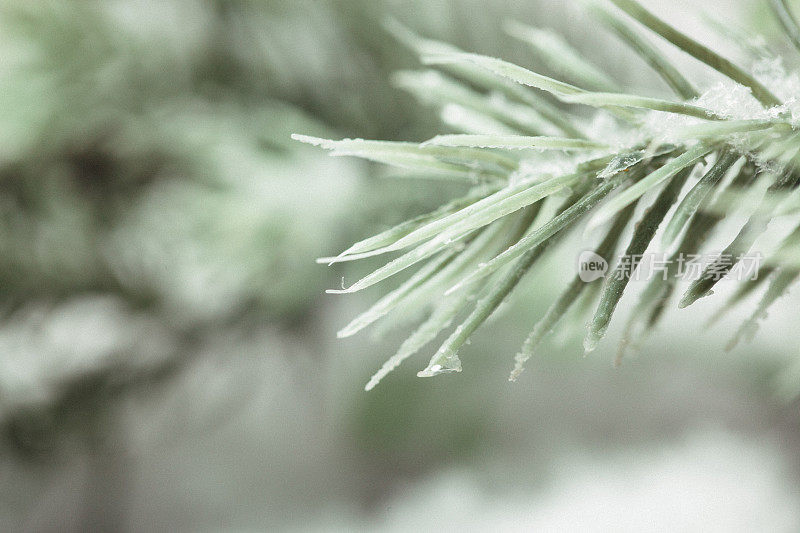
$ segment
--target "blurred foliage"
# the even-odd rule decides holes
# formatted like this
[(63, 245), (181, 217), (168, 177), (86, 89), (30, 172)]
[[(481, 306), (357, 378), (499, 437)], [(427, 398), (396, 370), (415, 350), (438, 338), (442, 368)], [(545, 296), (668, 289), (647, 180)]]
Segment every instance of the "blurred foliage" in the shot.
[[(198, 336), (236, 324), (267, 320), (292, 325), (309, 313), (325, 282), (312, 258), (331, 241), (330, 226), (353, 214), (356, 186), (364, 166), (319, 157), (289, 141), (290, 132), (300, 128), (329, 134), (336, 130), (275, 99), (264, 80), (274, 75), (259, 57), (244, 57), (243, 44), (229, 42), (232, 20), (244, 17), (250, 24), (272, 20), (263, 8), (258, 20), (248, 16), (257, 4), (176, 0), (167, 2), (3, 2), (0, 21), (0, 85), (0, 286), (5, 335), (12, 365), (0, 372), (0, 418), (6, 424), (4, 432), (17, 449), (40, 449), (33, 436), (48, 428), (48, 440), (78, 419), (90, 425), (107, 385), (118, 393), (173, 375), (174, 370), (192, 359)], [(64, 334), (64, 322), (84, 340), (48, 333), (54, 328)], [(149, 344), (133, 339), (166, 339)]]
[[(391, 86), (389, 73), (413, 60), (381, 27), (392, 11), (408, 22), (473, 48), (491, 51), (499, 42), (488, 28), (463, 10), (482, 3), (412, 1), (403, 7), (389, 0), (295, 0), (41, 1), (1, 0), (0, 9), (0, 308), (4, 320), (3, 335), (14, 365), (0, 372), (0, 417), (9, 440), (19, 451), (41, 449), (34, 434), (46, 441), (82, 419), (90, 427), (98, 404), (113, 409), (115, 402), (97, 401), (109, 383), (117, 383), (115, 398), (169, 377), (197, 357), (198, 346), (231, 327), (259, 328), (264, 323), (309, 331), (323, 288), (338, 284), (338, 277), (313, 263), (315, 255), (337, 248), (363, 231), (433, 206), (454, 189), (446, 183), (427, 188), (381, 179), (368, 189), (360, 188), (361, 179), (374, 177), (373, 167), (342, 159), (332, 160), (289, 139), (294, 130), (321, 136), (363, 135), (423, 137), (435, 131), (439, 117)], [(496, 27), (504, 14), (502, 4), (489, 6)], [(85, 344), (61, 333), (65, 325), (85, 338)], [(147, 345), (123, 339), (162, 339)], [(63, 373), (47, 361), (65, 361)], [(98, 349), (92, 335), (106, 343)]]

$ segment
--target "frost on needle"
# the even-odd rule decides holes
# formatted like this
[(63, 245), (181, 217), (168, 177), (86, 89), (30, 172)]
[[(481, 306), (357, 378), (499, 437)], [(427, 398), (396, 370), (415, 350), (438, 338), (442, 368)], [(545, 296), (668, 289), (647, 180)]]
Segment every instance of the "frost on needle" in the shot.
[[(541, 342), (575, 307), (587, 326), (583, 347), (590, 352), (603, 340), (631, 278), (617, 275), (624, 268), (636, 270), (640, 263), (622, 264), (623, 259), (658, 250), (669, 256), (701, 253), (726, 216), (746, 211), (738, 233), (726, 236), (729, 262), (709, 264), (701, 276), (681, 288), (673, 275), (649, 279), (627, 322), (619, 357), (634, 338), (639, 341), (658, 323), (670, 301), (685, 307), (712, 293), (715, 285), (755, 244), (775, 216), (791, 221), (796, 229), (764, 259), (769, 276), (743, 282), (726, 309), (763, 285), (764, 297), (732, 342), (751, 335), (768, 309), (800, 276), (800, 217), (798, 100), (800, 84), (797, 73), (786, 74), (777, 56), (765, 69), (763, 58), (753, 58), (753, 69), (743, 68), (660, 20), (633, 0), (610, 0), (610, 6), (593, 5), (591, 11), (598, 21), (639, 55), (664, 81), (664, 93), (656, 96), (631, 94), (552, 31), (509, 20), (506, 32), (526, 45), (532, 54), (531, 63), (547, 69), (554, 77), (500, 59), (475, 54), (417, 35), (394, 20), (387, 22), (387, 30), (419, 57), (424, 69), (397, 73), (393, 82), (425, 105), (435, 107), (450, 131), (421, 142), (393, 142), (357, 139), (329, 140), (294, 134), (294, 139), (329, 150), (333, 156), (353, 156), (395, 167), (401, 175), (463, 182), (464, 193), (438, 208), (359, 242), (335, 256), (319, 259), (330, 264), (392, 254), (385, 264), (349, 286), (329, 293), (353, 293), (403, 274), (407, 279), (344, 327), (338, 335), (346, 338), (396, 313), (420, 313), (425, 319), (365, 386), (369, 391), (388, 373), (449, 330), (419, 377), (462, 371), (459, 351), (530, 273), (533, 278), (542, 259), (578, 227), (594, 243), (593, 254), (609, 259), (624, 251), (603, 282), (587, 282), (576, 275), (535, 325), (519, 351), (510, 379), (517, 379)], [(651, 43), (651, 37), (663, 39), (725, 77), (726, 81), (690, 80)], [(772, 4), (790, 43), (800, 42), (797, 22), (781, 1)]]

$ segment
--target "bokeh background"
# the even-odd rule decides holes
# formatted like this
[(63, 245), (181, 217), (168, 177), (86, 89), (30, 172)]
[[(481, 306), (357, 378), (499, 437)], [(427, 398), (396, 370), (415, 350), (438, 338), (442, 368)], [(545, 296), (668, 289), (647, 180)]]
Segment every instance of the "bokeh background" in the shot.
[[(591, 358), (582, 358), (580, 329), (558, 330), (518, 383), (507, 383), (515, 351), (571, 272), (571, 256), (555, 256), (546, 272), (529, 280), (463, 353), (464, 373), (430, 380), (415, 378), (430, 353), (408, 361), (368, 394), (362, 386), (409, 332), (406, 324), (390, 324), (381, 334), (338, 341), (334, 332), (386, 289), (341, 297), (323, 294), (369, 266), (326, 267), (313, 262), (389, 225), (434, 207), (460, 189), (454, 184), (388, 178), (377, 165), (334, 157), (290, 140), (293, 132), (322, 136), (422, 140), (445, 130), (436, 109), (391, 85), (392, 71), (419, 67), (414, 57), (383, 28), (391, 16), (424, 35), (545, 71), (525, 49), (501, 31), (507, 18), (554, 29), (624, 86), (656, 96), (663, 89), (641, 61), (586, 16), (580, 3), (543, 0), (0, 0), (0, 531), (329, 531), (333, 530), (718, 531), (796, 531), (800, 529), (800, 403), (787, 394), (798, 352), (797, 291), (785, 297), (751, 343), (726, 353), (722, 347), (747, 309), (735, 310), (722, 325), (710, 330), (703, 323), (722, 299), (677, 313), (618, 369), (613, 366), (619, 327)], [(707, 19), (778, 39), (778, 29), (761, 2), (718, 0), (702, 2), (644, 2), (664, 18), (735, 57), (731, 36), (708, 31)], [(703, 68), (686, 60), (686, 70), (702, 79)]]

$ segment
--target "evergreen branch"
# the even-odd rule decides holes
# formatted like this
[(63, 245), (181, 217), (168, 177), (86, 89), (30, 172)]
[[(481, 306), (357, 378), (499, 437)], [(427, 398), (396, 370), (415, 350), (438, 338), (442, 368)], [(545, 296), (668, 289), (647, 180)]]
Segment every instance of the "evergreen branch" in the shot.
[(753, 76), (725, 58), (664, 22), (645, 9), (635, 0), (609, 0), (616, 6), (648, 28), (688, 54), (738, 83), (750, 88), (757, 99), (766, 107), (780, 106), (782, 102), (768, 89)]
[[(395, 83), (441, 111), (443, 120), (466, 134), (442, 134), (420, 144), (356, 140), (331, 141), (301, 136), (294, 138), (331, 150), (333, 155), (351, 155), (417, 172), (486, 182), (434, 211), (395, 226), (354, 245), (325, 262), (349, 261), (400, 251), (400, 255), (336, 294), (359, 291), (419, 265), (415, 273), (342, 329), (339, 336), (350, 336), (387, 316), (408, 309), (429, 311), (426, 319), (367, 383), (367, 389), (465, 315), (418, 375), (424, 377), (462, 370), (459, 350), (512, 293), (526, 274), (534, 269), (547, 250), (566, 240), (560, 237), (588, 216), (583, 233), (609, 225), (595, 253), (606, 261), (624, 243), (624, 253), (602, 285), (575, 276), (533, 328), (516, 357), (510, 380), (515, 380), (544, 338), (574, 307), (582, 314), (595, 306), (584, 340), (584, 348), (591, 352), (605, 335), (643, 255), (657, 242), (669, 251), (665, 277), (650, 279), (625, 326), (617, 363), (628, 345), (642, 339), (659, 323), (679, 285), (677, 265), (685, 254), (699, 254), (730, 213), (746, 213), (748, 220), (719, 257), (689, 284), (679, 302), (681, 308), (710, 293), (717, 281), (731, 272), (776, 217), (800, 218), (800, 134), (793, 119), (770, 90), (741, 68), (655, 17), (633, 0), (611, 0), (621, 10), (680, 49), (747, 88), (767, 109), (757, 110), (714, 100), (713, 93), (701, 94), (671, 62), (616, 13), (597, 8), (593, 14), (614, 31), (667, 83), (680, 100), (626, 94), (606, 75), (551, 32), (509, 22), (506, 31), (529, 44), (552, 69), (569, 80), (562, 81), (497, 58), (469, 53), (447, 44), (423, 38), (395, 22), (386, 23), (392, 34), (418, 54), (423, 63), (444, 71), (400, 72)], [(770, 305), (798, 278), (800, 263), (793, 240), (771, 255), (761, 278), (745, 281), (729, 302), (733, 306), (769, 280), (766, 295), (734, 340), (749, 334)], [(575, 104), (590, 106), (613, 116), (609, 129), (590, 127), (572, 109)], [(636, 210), (652, 194), (654, 198), (628, 236), (626, 229)], [(713, 163), (688, 187), (696, 165), (713, 156)], [(660, 227), (665, 228), (660, 241), (655, 238)], [(570, 104), (565, 112), (554, 102)]]

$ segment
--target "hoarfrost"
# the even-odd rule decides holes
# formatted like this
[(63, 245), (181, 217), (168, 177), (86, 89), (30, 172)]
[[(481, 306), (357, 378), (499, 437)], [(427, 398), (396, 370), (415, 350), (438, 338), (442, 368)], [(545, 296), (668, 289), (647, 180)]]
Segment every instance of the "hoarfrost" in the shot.
[(781, 57), (768, 57), (757, 61), (753, 66), (753, 74), (759, 81), (765, 85), (780, 99), (785, 102), (785, 105), (775, 109), (783, 111), (784, 110), (791, 113), (793, 119), (797, 120), (800, 116), (800, 104), (797, 97), (800, 92), (800, 77), (797, 72), (787, 72)]
[(692, 102), (697, 105), (708, 109), (723, 117), (730, 119), (742, 119), (769, 118), (762, 106), (752, 94), (750, 89), (740, 84), (730, 81), (726, 81), (717, 83)]

